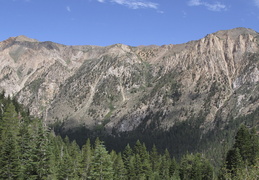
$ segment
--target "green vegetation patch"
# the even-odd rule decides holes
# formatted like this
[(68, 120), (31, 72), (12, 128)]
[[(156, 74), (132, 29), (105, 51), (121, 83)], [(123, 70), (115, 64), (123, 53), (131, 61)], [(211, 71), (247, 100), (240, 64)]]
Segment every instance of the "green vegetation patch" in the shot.
[(40, 78), (37, 79), (32, 82), (31, 82), (29, 86), (32, 92), (37, 93), (41, 85), (44, 81), (44, 79)]

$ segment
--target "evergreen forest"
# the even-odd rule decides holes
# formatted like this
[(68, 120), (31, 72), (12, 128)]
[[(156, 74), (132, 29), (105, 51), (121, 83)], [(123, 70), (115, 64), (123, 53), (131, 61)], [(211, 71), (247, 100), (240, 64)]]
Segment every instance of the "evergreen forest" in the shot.
[[(157, 147), (155, 143), (148, 149), (142, 140), (137, 140), (133, 143), (128, 143), (119, 151), (112, 150), (112, 146), (107, 148), (104, 141), (97, 137), (93, 138), (89, 138), (83, 143), (79, 144), (67, 136), (63, 137), (58, 135), (40, 119), (30, 116), (29, 112), (13, 98), (5, 97), (4, 92), (0, 94), (0, 179), (43, 180), (83, 180), (87, 179), (100, 180), (171, 180), (207, 180), (220, 179), (225, 180), (232, 179), (241, 180), (245, 179), (254, 180), (259, 179), (259, 140), (256, 129), (243, 124), (238, 129), (233, 138), (233, 142), (230, 147), (226, 146), (226, 154), (222, 154), (221, 164), (217, 167), (213, 164), (213, 160), (208, 157), (206, 153), (200, 152), (191, 153), (186, 152), (180, 157), (175, 157), (171, 151), (166, 148)], [(119, 144), (114, 144), (115, 148)]]

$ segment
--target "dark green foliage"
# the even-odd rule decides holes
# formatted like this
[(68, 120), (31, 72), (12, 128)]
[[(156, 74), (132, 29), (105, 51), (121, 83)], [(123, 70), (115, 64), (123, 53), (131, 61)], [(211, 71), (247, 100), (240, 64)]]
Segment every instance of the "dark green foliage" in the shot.
[(1, 138), (4, 138), (5, 134), (10, 131), (16, 135), (18, 134), (17, 127), (19, 127), (19, 121), (17, 113), (15, 110), (15, 106), (11, 103), (6, 105), (6, 108), (3, 114), (2, 121), (0, 127)]
[[(233, 117), (229, 117), (228, 124), (219, 117), (216, 118), (215, 123), (215, 128), (209, 131), (204, 134), (203, 129), (200, 128), (204, 123), (206, 112), (199, 112), (199, 118), (190, 118), (186, 121), (176, 123), (174, 126), (167, 131), (162, 131), (155, 129), (156, 125), (155, 123), (159, 123), (156, 119), (163, 115), (161, 113), (149, 115), (145, 120), (152, 119), (154, 125), (150, 124), (147, 128), (144, 121), (142, 126), (131, 132), (117, 133), (112, 130), (112, 136), (107, 135), (105, 131), (91, 131), (88, 129), (82, 127), (77, 130), (64, 132), (61, 125), (57, 130), (57, 134), (61, 134), (63, 138), (67, 134), (71, 140), (76, 140), (81, 147), (89, 137), (94, 142), (95, 137), (99, 137), (105, 144), (108, 151), (114, 150), (117, 152), (123, 152), (128, 143), (134, 150), (134, 143), (139, 139), (139, 141), (145, 143), (147, 151), (151, 151), (154, 144), (155, 144), (159, 154), (163, 154), (166, 147), (170, 153), (171, 157), (174, 157), (177, 161), (188, 152), (193, 153), (203, 152), (215, 168), (216, 175), (225, 159), (228, 151), (234, 143), (234, 138), (241, 123), (244, 123), (248, 126), (255, 127), (258, 122), (259, 112), (259, 108), (252, 113), (235, 119)], [(128, 172), (129, 162), (133, 162), (133, 156), (126, 161), (125, 167)], [(253, 150), (253, 154), (258, 151)], [(159, 162), (161, 164), (161, 156)]]
[(162, 179), (169, 179), (170, 169), (171, 160), (170, 157), (169, 152), (167, 150), (166, 148), (165, 153), (161, 158), (161, 161), (160, 170), (159, 174)]
[(129, 177), (132, 171), (131, 167), (132, 163), (132, 160), (133, 152), (130, 146), (129, 147), (129, 143), (125, 148), (123, 152), (122, 157), (124, 164), (126, 172), (126, 175)]
[(35, 139), (35, 148), (33, 154), (35, 155), (34, 158), (34, 162), (36, 162), (36, 165), (37, 179), (46, 179), (49, 173), (49, 168), (50, 170), (49, 163), (50, 154), (49, 149), (49, 141), (47, 137), (47, 132), (48, 131), (44, 130), (43, 125), (41, 122), (39, 122), (37, 132)]
[[(57, 179), (61, 180), (66, 179), (111, 179), (120, 180), (150, 179), (154, 180), (167, 179), (194, 179), (200, 180), (213, 179), (214, 175), (213, 168), (206, 158), (204, 154), (187, 154), (181, 158), (177, 157), (180, 163), (180, 166), (174, 157), (172, 160), (169, 152), (177, 152), (180, 154), (185, 154), (181, 150), (188, 141), (190, 145), (184, 148), (193, 150), (198, 148), (200, 133), (197, 128), (204, 120), (201, 112), (201, 119), (196, 120), (197, 124), (193, 123), (191, 120), (176, 126), (165, 133), (154, 131), (154, 134), (148, 134), (149, 131), (144, 132), (140, 131), (135, 134), (122, 134), (122, 138), (109, 138), (96, 131), (94, 135), (88, 132), (89, 138), (86, 142), (84, 142), (81, 149), (75, 141), (71, 141), (68, 137), (62, 138), (57, 136), (44, 125), (41, 120), (30, 117), (26, 110), (14, 100), (10, 98), (4, 98), (3, 94), (0, 94), (0, 162), (0, 179), (40, 179)], [(222, 169), (221, 179), (235, 178), (239, 177), (243, 179), (248, 177), (252, 179), (258, 175), (256, 167), (259, 165), (258, 159), (259, 145), (257, 134), (255, 129), (249, 130), (245, 125), (242, 125), (236, 135), (232, 149), (227, 152), (226, 157), (226, 162)], [(105, 143), (97, 138), (93, 147), (90, 142), (93, 137), (98, 135), (102, 138), (110, 142), (109, 148), (112, 149), (111, 142), (115, 148), (123, 148), (122, 153), (107, 150)], [(256, 117), (257, 110), (254, 114), (249, 115), (252, 123)], [(190, 139), (184, 138), (184, 132), (193, 137)], [(138, 137), (142, 138), (133, 143), (133, 139)], [(151, 143), (159, 144), (159, 148)], [(130, 136), (134, 136), (132, 139), (126, 139)], [(165, 146), (165, 142), (172, 142)], [(161, 154), (163, 148), (166, 150)], [(123, 142), (125, 139), (130, 141)], [(159, 138), (160, 142), (155, 141)], [(166, 149), (167, 145), (169, 150)]]
[(157, 149), (155, 145), (154, 144), (150, 153), (150, 159), (151, 169), (154, 175), (157, 176), (159, 173), (160, 168), (159, 170), (159, 168), (161, 164), (161, 159), (159, 154), (158, 153)]
[(235, 142), (234, 147), (235, 149), (239, 149), (242, 160), (248, 164), (249, 165), (255, 165), (255, 161), (258, 156), (259, 148), (259, 143), (257, 138), (255, 129), (254, 129), (250, 132), (248, 128), (244, 125), (241, 125), (241, 126), (235, 138)]
[(92, 166), (90, 172), (90, 178), (93, 179), (108, 180), (113, 179), (113, 173), (114, 173), (112, 165), (112, 161), (110, 155), (101, 141), (98, 140), (100, 139), (96, 139), (95, 143), (95, 147), (93, 152), (92, 161)]
[(84, 179), (86, 179), (89, 175), (90, 177), (90, 172), (92, 157), (92, 150), (90, 142), (90, 139), (88, 139), (86, 143), (82, 148), (81, 153), (80, 170), (81, 177)]
[(178, 168), (179, 168), (177, 163), (175, 159), (173, 158), (171, 161), (170, 167), (169, 170), (169, 176), (172, 177), (177, 177), (178, 173)]
[(221, 178), (223, 179), (227, 179), (226, 176), (228, 175), (232, 177), (236, 177), (240, 176), (240, 173), (245, 169), (250, 169), (257, 165), (258, 164), (259, 154), (259, 138), (257, 137), (255, 129), (249, 130), (245, 125), (241, 125), (235, 137), (235, 142), (232, 148), (227, 153), (226, 159), (225, 162), (225, 170), (223, 166), (221, 172)]
[(234, 148), (238, 148), (240, 153), (242, 156), (244, 161), (248, 159), (249, 154), (249, 150), (251, 146), (250, 135), (248, 128), (245, 127), (245, 125), (242, 125), (237, 133), (236, 138), (235, 136), (235, 141)]
[(259, 157), (259, 139), (257, 135), (256, 129), (254, 127), (250, 132), (250, 145), (252, 146), (250, 146), (248, 159), (249, 165), (253, 165), (255, 166), (257, 162), (257, 160)]
[(241, 157), (240, 152), (238, 148), (234, 148), (234, 149), (229, 150), (227, 154), (226, 161), (226, 167), (230, 172), (232, 174), (236, 175), (237, 171), (242, 168), (243, 164), (242, 159), (242, 155)]
[(58, 168), (57, 178), (60, 180), (67, 179), (72, 179), (73, 177), (73, 164), (72, 159), (69, 155), (68, 149), (63, 147), (61, 153), (62, 153), (60, 162), (60, 166)]
[(27, 126), (24, 124), (22, 124), (19, 135), (19, 138), (18, 143), (20, 147), (20, 151), (21, 155), (20, 157), (21, 165), (22, 179), (27, 179), (31, 178), (32, 179), (36, 179), (36, 176), (35, 159), (36, 158), (34, 154), (35, 150), (35, 144), (33, 140), (32, 142), (31, 135), (32, 129)]
[(44, 80), (40, 78), (35, 80), (29, 85), (29, 87), (33, 93), (37, 93), (40, 87), (40, 86), (44, 81)]
[(127, 178), (126, 174), (127, 172), (125, 168), (125, 166), (122, 158), (121, 153), (119, 153), (116, 158), (113, 164), (114, 174), (113, 179), (116, 180), (126, 180)]
[(10, 131), (6, 132), (5, 136), (2, 140), (1, 144), (0, 159), (0, 179), (16, 179), (20, 176), (21, 170), (21, 165), (19, 159), (19, 155), (20, 155), (19, 151), (19, 147), (17, 143), (16, 138), (12, 133), (13, 132)]
[(187, 154), (181, 159), (181, 163), (179, 171), (180, 171), (180, 178), (183, 180), (208, 180), (213, 179), (213, 169), (208, 160), (201, 156), (203, 155), (199, 154), (191, 155), (193, 154)]
[(49, 166), (48, 159), (49, 151), (48, 136), (47, 132), (40, 121), (35, 119), (31, 119), (22, 107), (16, 100), (9, 98), (5, 99), (2, 95), (0, 100), (2, 109), (1, 118), (1, 132), (0, 140), (1, 148), (0, 150), (1, 154), (1, 161), (0, 165), (1, 169), (1, 179), (46, 179), (49, 174)]

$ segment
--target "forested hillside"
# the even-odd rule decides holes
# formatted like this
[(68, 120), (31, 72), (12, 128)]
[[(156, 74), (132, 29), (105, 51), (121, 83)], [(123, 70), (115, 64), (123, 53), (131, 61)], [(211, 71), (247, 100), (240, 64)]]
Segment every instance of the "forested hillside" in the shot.
[(258, 179), (259, 175), (259, 153), (259, 146), (258, 137), (255, 129), (250, 129), (243, 125), (240, 128), (235, 137), (235, 142), (232, 148), (228, 151), (225, 159), (222, 163), (220, 171), (216, 173), (215, 169), (203, 153), (190, 154), (188, 153), (177, 160), (170, 156), (170, 152), (166, 149), (160, 154), (154, 144), (149, 152), (144, 144), (137, 140), (133, 146), (127, 145), (122, 152), (107, 151), (103, 142), (97, 137), (93, 143), (88, 139), (81, 149), (75, 141), (70, 142), (67, 137), (63, 139), (59, 136), (56, 136), (51, 128), (47, 127), (41, 120), (33, 117), (14, 99), (4, 97), (4, 93), (0, 93), (0, 179), (48, 179), (52, 180), (57, 179), (61, 180), (66, 179), (116, 179), (120, 180), (127, 179), (181, 179), (185, 180), (192, 179)]
[[(5, 90), (7, 96), (13, 97), (18, 100), (6, 99), (1, 107), (1, 114), (5, 111), (15, 115), (11, 126), (5, 123), (1, 123), (2, 131), (6, 132), (5, 128), (9, 127), (9, 131), (19, 141), (22, 137), (24, 130), (36, 142), (39, 125), (43, 121), (42, 129), (46, 132), (49, 140), (59, 134), (64, 139), (67, 135), (71, 142), (75, 140), (81, 149), (89, 138), (93, 147), (95, 141), (98, 136), (108, 152), (123, 152), (128, 143), (132, 150), (138, 140), (145, 145), (147, 152), (151, 152), (154, 144), (159, 154), (163, 155), (166, 148), (173, 159), (174, 157), (179, 164), (186, 153), (194, 154), (200, 153), (209, 160), (217, 174), (234, 142), (239, 126), (243, 124), (250, 129), (253, 127), (258, 128), (259, 102), (259, 33), (251, 29), (245, 28), (237, 28), (215, 32), (198, 40), (176, 45), (150, 46), (140, 46), (136, 47), (120, 44), (103, 47), (87, 45), (79, 46), (68, 46), (52, 42), (42, 42), (31, 39), (24, 36), (12, 37), (0, 43), (0, 91)], [(17, 101), (30, 110), (30, 114), (19, 106)], [(14, 105), (16, 111), (9, 107), (10, 103)], [(40, 120), (36, 120), (29, 115), (40, 118)], [(6, 122), (3, 117), (2, 121)]]

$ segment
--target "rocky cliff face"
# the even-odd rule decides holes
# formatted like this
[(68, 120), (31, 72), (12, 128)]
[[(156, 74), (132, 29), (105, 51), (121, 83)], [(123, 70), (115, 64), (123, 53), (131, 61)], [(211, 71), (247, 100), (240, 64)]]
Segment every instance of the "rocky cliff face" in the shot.
[(42, 116), (47, 123), (63, 122), (66, 129), (84, 125), (89, 128), (104, 127), (108, 130), (125, 131), (130, 131), (140, 126), (144, 128), (151, 127), (157, 129), (168, 129), (178, 122), (194, 118), (203, 120), (201, 127), (206, 131), (215, 127), (215, 121), (219, 118), (224, 122), (237, 117), (251, 113), (259, 106), (259, 72), (258, 68), (259, 62), (259, 34), (251, 29), (240, 28), (216, 32), (196, 41), (192, 41), (185, 44), (175, 45), (133, 47), (121, 44), (104, 47), (92, 46), (67, 46), (51, 42), (41, 42), (22, 36), (8, 39), (0, 43), (0, 88), (5, 89), (6, 93), (15, 96), (22, 103), (27, 106), (34, 115)]

